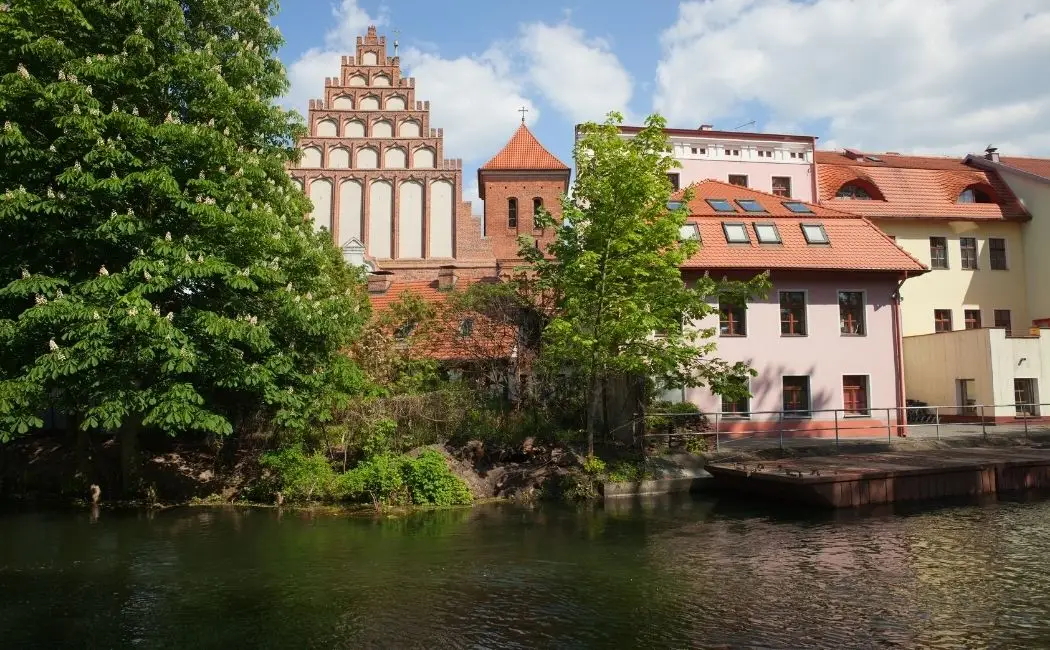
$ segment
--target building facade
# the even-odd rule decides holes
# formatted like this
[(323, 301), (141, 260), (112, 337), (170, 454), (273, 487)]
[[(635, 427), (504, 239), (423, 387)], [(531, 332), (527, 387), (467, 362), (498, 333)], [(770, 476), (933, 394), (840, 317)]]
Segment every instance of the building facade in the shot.
[[(669, 174), (675, 190), (707, 179), (716, 180), (802, 201), (813, 202), (815, 194), (813, 166), (816, 137), (714, 130), (711, 125), (703, 125), (698, 129), (665, 129), (673, 150), (673, 156), (682, 166)], [(627, 137), (636, 134), (642, 127), (624, 126), (619, 130)]]
[(687, 282), (705, 274), (739, 280), (769, 270), (773, 284), (770, 294), (745, 306), (714, 305), (717, 314), (691, 325), (716, 330), (717, 357), (729, 362), (746, 361), (757, 373), (750, 386), (752, 398), (733, 403), (704, 387), (686, 389), (683, 397), (709, 413), (719, 413), (719, 431), (753, 434), (782, 428), (816, 436), (853, 435), (884, 435), (903, 418), (904, 393), (898, 306), (900, 284), (926, 272), (926, 268), (865, 219), (823, 207), (716, 181), (707, 181), (693, 185), (695, 196), (689, 206), (691, 215), (683, 234), (700, 238), (701, 250), (682, 266)]

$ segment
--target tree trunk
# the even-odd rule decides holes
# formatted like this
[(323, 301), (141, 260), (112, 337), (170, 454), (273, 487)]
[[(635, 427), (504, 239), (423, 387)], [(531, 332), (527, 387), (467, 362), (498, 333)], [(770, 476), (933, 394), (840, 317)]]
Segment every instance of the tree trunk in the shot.
[(132, 496), (137, 488), (137, 484), (139, 476), (139, 464), (138, 441), (141, 424), (137, 415), (131, 415), (123, 424), (118, 431), (118, 442), (120, 449), (121, 481), (121, 488), (124, 496)]
[(591, 380), (591, 388), (587, 408), (587, 435), (588, 457), (594, 457), (594, 437), (596, 426), (596, 420), (599, 410), (599, 404), (602, 382), (598, 376), (594, 375)]
[(603, 439), (607, 444), (610, 430), (609, 423), (608, 398), (608, 380), (606, 377), (602, 382), (601, 387), (602, 409), (602, 425)]

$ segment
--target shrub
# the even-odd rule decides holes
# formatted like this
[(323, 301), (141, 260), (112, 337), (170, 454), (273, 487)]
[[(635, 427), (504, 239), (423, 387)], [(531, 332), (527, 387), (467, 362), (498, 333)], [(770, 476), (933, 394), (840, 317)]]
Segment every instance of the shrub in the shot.
[(405, 501), (405, 483), (402, 472), (402, 458), (389, 454), (378, 454), (362, 461), (355, 467), (338, 477), (338, 491), (342, 496), (351, 498), (365, 496), (369, 497), (378, 513), (384, 505), (401, 503)]
[(333, 470), (327, 458), (317, 453), (307, 455), (300, 446), (296, 445), (274, 452), (264, 453), (260, 459), (260, 465), (271, 473), (269, 484), (274, 492), (280, 491), (287, 501), (306, 501), (332, 498), (335, 494), (337, 476)]
[(585, 473), (592, 476), (597, 476), (603, 474), (606, 469), (606, 463), (596, 456), (589, 456), (584, 460), (583, 467)]
[(467, 505), (473, 501), (469, 488), (463, 480), (452, 473), (444, 456), (433, 450), (425, 450), (415, 458), (405, 458), (402, 465), (402, 473), (413, 503), (419, 505), (427, 504), (440, 506)]

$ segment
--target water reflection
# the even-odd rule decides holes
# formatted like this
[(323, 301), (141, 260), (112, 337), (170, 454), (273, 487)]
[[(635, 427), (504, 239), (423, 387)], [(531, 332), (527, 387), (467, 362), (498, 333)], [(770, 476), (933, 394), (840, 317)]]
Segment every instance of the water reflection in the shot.
[(188, 508), (154, 513), (28, 512), (0, 515), (0, 635), (6, 647), (215, 647), (707, 647), (716, 645), (782, 647), (915, 647), (1050, 646), (1050, 500), (1037, 500), (843, 514), (818, 514), (689, 496), (622, 500), (602, 506), (577, 508), (496, 506), (430, 512), (401, 518), (351, 517), (288, 509)]

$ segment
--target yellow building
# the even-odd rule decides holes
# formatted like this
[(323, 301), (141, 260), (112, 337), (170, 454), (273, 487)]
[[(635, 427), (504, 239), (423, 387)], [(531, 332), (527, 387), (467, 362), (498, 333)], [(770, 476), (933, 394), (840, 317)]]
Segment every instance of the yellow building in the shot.
[(822, 205), (868, 217), (910, 254), (932, 269), (929, 273), (904, 283), (901, 292), (902, 333), (905, 337), (947, 331), (993, 327), (1026, 333), (1031, 325), (1025, 243), (1021, 233), (1031, 216), (997, 172), (978, 168), (959, 158), (905, 156), (894, 154), (867, 154), (852, 150), (816, 153), (818, 190)]

